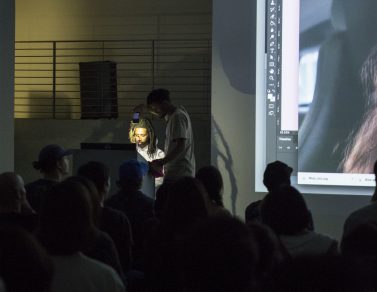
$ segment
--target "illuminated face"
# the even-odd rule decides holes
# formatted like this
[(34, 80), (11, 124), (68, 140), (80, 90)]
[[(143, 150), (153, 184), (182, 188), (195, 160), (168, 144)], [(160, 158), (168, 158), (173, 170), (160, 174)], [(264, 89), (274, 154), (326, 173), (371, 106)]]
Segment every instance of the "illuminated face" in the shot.
[(135, 141), (137, 145), (143, 148), (144, 147), (148, 144), (149, 140), (149, 136), (148, 132), (146, 128), (135, 128), (134, 133)]
[(60, 170), (61, 174), (65, 175), (69, 174), (69, 158), (67, 156), (63, 156), (59, 161), (58, 159), (57, 166), (59, 170)]

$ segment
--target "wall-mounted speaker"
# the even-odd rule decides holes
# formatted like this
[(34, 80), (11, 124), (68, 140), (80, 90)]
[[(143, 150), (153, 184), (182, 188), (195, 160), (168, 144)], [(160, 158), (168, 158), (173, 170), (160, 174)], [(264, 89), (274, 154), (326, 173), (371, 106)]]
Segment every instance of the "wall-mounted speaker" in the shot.
[(80, 74), (81, 109), (81, 118), (84, 119), (113, 118), (118, 118), (117, 85), (117, 71), (115, 62), (107, 61), (100, 61), (96, 62), (79, 62)]

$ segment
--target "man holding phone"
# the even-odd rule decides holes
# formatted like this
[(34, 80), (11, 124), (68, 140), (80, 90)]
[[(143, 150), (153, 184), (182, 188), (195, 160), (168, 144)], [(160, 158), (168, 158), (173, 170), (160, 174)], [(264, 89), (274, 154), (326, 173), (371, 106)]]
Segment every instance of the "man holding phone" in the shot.
[[(159, 172), (163, 167), (164, 171), (164, 181), (168, 181), (175, 180), (184, 176), (195, 176), (195, 170), (194, 142), (190, 116), (183, 106), (178, 107), (171, 103), (169, 90), (164, 89), (156, 89), (151, 91), (147, 97), (147, 108), (150, 113), (166, 121), (165, 142), (165, 157), (161, 159), (156, 159), (150, 162), (150, 166), (153, 171)], [(142, 110), (143, 106), (139, 106), (134, 109), (139, 112)]]

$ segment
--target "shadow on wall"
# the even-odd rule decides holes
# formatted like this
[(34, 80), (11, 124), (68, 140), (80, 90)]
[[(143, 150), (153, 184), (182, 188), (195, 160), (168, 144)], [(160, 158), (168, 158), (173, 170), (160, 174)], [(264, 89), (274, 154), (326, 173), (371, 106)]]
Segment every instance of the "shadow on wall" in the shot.
[(122, 143), (126, 144), (130, 143), (128, 139), (129, 119), (125, 119), (119, 120), (120, 119), (112, 120), (105, 120), (101, 119), (97, 121), (100, 123), (95, 126), (87, 137), (80, 142), (87, 143)]
[[(52, 92), (42, 92), (35, 91), (29, 93), (26, 97), (18, 96), (15, 100), (15, 114), (16, 118), (44, 119), (52, 119), (53, 117), (54, 107), (52, 95)], [(73, 118), (73, 114), (75, 110), (75, 106), (68, 95), (64, 93), (59, 93), (55, 98), (55, 110), (56, 118), (64, 118), (66, 119)], [(15, 94), (16, 96), (22, 93), (16, 91)], [(39, 90), (43, 90), (42, 88)]]
[[(217, 39), (219, 49), (220, 59), (222, 63), (224, 72), (233, 88), (245, 94), (255, 93), (255, 82), (252, 81), (256, 79), (255, 61), (256, 49), (255, 43), (256, 25), (256, 6), (255, 1), (241, 1), (236, 3), (245, 7), (227, 11), (223, 18), (227, 20), (216, 24), (218, 28), (214, 31), (213, 39)], [(241, 44), (240, 42), (240, 35), (247, 36), (255, 36), (253, 37), (245, 37)], [(240, 18), (244, 22), (240, 26)], [(249, 17), (251, 13), (254, 17)], [(221, 1), (226, 2), (226, 0)]]
[(231, 211), (234, 216), (236, 213), (236, 204), (238, 193), (237, 181), (235, 175), (233, 171), (233, 160), (229, 146), (225, 139), (223, 134), (219, 126), (213, 117), (211, 117), (212, 121), (213, 132), (212, 139), (213, 139), (212, 144), (212, 156), (215, 167), (219, 168), (219, 161), (222, 161), (224, 163), (224, 167), (227, 172), (228, 177), (230, 182), (230, 194), (229, 192), (231, 203)]

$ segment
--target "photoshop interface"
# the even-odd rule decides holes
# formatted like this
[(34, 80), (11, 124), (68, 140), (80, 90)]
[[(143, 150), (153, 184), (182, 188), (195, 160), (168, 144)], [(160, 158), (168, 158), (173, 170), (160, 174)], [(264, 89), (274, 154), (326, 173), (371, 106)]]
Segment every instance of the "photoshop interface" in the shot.
[(282, 115), (281, 73), (282, 55), (282, 0), (267, 0), (266, 7), (266, 27), (265, 56), (266, 60), (265, 64), (266, 74), (266, 91), (265, 93), (266, 99), (266, 156), (267, 162), (278, 160), (283, 161), (294, 168), (293, 176), (297, 174), (298, 154), (298, 132), (290, 130), (282, 129), (282, 117), (287, 118), (287, 115)]

